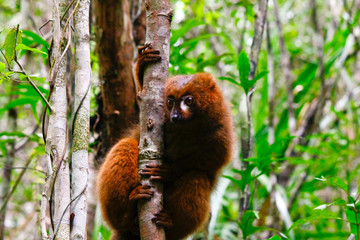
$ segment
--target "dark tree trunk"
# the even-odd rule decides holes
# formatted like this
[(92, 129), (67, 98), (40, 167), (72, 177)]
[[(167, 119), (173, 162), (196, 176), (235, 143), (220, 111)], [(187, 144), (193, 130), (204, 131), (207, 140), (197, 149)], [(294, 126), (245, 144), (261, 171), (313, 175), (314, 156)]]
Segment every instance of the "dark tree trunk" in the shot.
[(145, 44), (146, 26), (146, 12), (145, 5), (144, 1), (140, 0), (132, 0), (131, 3), (131, 18), (133, 25), (133, 35), (136, 46), (140, 46)]
[(110, 147), (118, 140), (124, 130), (128, 128), (132, 123), (137, 121), (138, 112), (136, 106), (136, 96), (132, 72), (134, 47), (130, 15), (129, 0), (123, 0), (117, 1), (111, 0), (96, 0), (94, 9), (97, 27), (97, 50), (99, 59), (101, 87), (101, 93), (103, 105), (103, 121), (104, 125), (102, 131), (102, 153), (105, 154)]

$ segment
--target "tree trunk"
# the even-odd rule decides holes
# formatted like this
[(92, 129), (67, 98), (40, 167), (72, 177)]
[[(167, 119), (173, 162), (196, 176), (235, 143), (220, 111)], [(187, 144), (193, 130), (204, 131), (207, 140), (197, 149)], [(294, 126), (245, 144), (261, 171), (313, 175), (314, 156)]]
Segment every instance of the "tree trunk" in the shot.
[[(54, 212), (53, 219), (55, 229), (56, 239), (69, 239), (70, 235), (70, 209), (67, 207), (70, 202), (70, 182), (69, 165), (67, 153), (67, 108), (68, 104), (67, 99), (66, 82), (66, 70), (67, 56), (66, 52), (68, 47), (68, 37), (69, 32), (64, 30), (66, 18), (61, 21), (60, 18), (64, 15), (65, 9), (67, 5), (67, 1), (61, 0), (59, 1), (55, 0), (54, 3), (53, 17), (54, 21), (53, 28), (53, 53), (51, 57), (53, 63), (50, 78), (50, 83), (52, 86), (52, 93), (50, 99), (51, 104), (54, 110), (50, 113), (47, 131), (46, 148), (47, 155), (52, 158), (55, 171), (55, 181), (53, 195), (53, 208)], [(65, 36), (62, 35), (63, 31)]]
[[(150, 65), (145, 71), (144, 76), (144, 88), (142, 92), (140, 107), (140, 118), (139, 169), (147, 163), (161, 163), (164, 151), (163, 138), (164, 110), (164, 84), (168, 77), (170, 30), (170, 25), (172, 14), (169, 0), (150, 0), (146, 2), (147, 29), (146, 42), (150, 44), (152, 48), (160, 51), (161, 61)], [(150, 184), (154, 192), (154, 196), (151, 200), (139, 202), (139, 223), (141, 239), (147, 240), (154, 239), (165, 239), (165, 234), (163, 229), (157, 227), (151, 220), (154, 214), (158, 212), (162, 209), (162, 183), (150, 181), (142, 178), (142, 184)]]
[(90, 43), (89, 20), (89, 14), (90, 0), (80, 0), (79, 4), (74, 16), (74, 21), (75, 35), (74, 39), (75, 45), (75, 63), (76, 67), (75, 74), (75, 96), (73, 110), (74, 114), (73, 129), (72, 161), (71, 198), (73, 202), (71, 207), (71, 211), (74, 217), (72, 222), (71, 239), (86, 239), (86, 231), (87, 201), (85, 192), (87, 188), (89, 171), (88, 166), (88, 152), (89, 130), (90, 108), (91, 67), (90, 64)]
[(136, 46), (142, 46), (145, 44), (146, 28), (146, 15), (145, 2), (141, 0), (132, 0), (131, 3), (131, 18), (133, 26), (133, 33), (134, 41)]
[[(241, 135), (241, 153), (243, 160), (251, 157), (253, 149), (252, 135), (252, 118), (251, 101), (254, 88), (249, 93), (242, 96), (239, 106)], [(260, 52), (266, 18), (267, 12), (267, 8), (268, 0), (261, 0), (259, 3), (259, 10), (258, 10), (255, 22), (253, 40), (251, 48), (250, 61), (250, 67), (249, 80), (252, 80), (254, 78), (258, 63), (258, 60)], [(239, 217), (241, 219), (244, 212), (249, 209), (250, 191), (250, 186), (249, 184), (245, 187), (244, 192), (240, 198), (240, 202)], [(242, 163), (242, 170), (246, 169), (248, 165), (247, 160)]]
[(122, 132), (138, 119), (138, 112), (136, 108), (136, 95), (134, 86), (132, 66), (133, 66), (133, 57), (134, 47), (131, 22), (130, 17), (129, 0), (123, 0), (118, 1), (112, 0), (96, 0), (94, 10), (96, 15), (97, 31), (97, 50), (99, 58), (101, 87), (101, 93), (103, 104), (104, 125), (102, 131), (102, 151), (105, 155), (110, 146), (114, 145), (120, 137)]

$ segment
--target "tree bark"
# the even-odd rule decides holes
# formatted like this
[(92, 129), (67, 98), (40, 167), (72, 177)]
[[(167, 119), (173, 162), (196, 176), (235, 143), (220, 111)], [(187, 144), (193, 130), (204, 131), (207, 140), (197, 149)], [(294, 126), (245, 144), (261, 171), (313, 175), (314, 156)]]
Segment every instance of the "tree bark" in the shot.
[(86, 191), (87, 187), (89, 170), (88, 167), (88, 145), (89, 135), (90, 103), (91, 70), (90, 61), (90, 43), (89, 20), (89, 14), (90, 0), (80, 0), (74, 16), (74, 24), (75, 34), (74, 38), (75, 46), (75, 63), (76, 67), (75, 74), (75, 96), (73, 109), (74, 115), (73, 128), (72, 163), (71, 198), (73, 202), (71, 206), (71, 212), (74, 217), (72, 222), (71, 239), (86, 239), (86, 228), (87, 204)]
[(120, 137), (123, 131), (131, 126), (138, 119), (138, 112), (136, 108), (136, 96), (132, 72), (134, 47), (130, 15), (129, 0), (96, 0), (94, 10), (96, 15), (97, 33), (97, 50), (99, 58), (101, 87), (101, 95), (103, 103), (103, 121), (105, 124), (101, 132), (102, 146), (101, 152), (105, 155), (110, 146), (114, 145)]
[[(145, 70), (144, 77), (144, 87), (141, 95), (140, 112), (140, 117), (139, 170), (147, 163), (161, 163), (164, 151), (163, 140), (164, 108), (164, 84), (168, 77), (170, 33), (170, 25), (172, 14), (169, 0), (148, 0), (146, 3), (147, 28), (146, 42), (150, 44), (153, 49), (158, 49), (162, 58), (160, 62), (152, 64)], [(162, 183), (152, 181), (142, 178), (142, 184), (150, 184), (154, 192), (154, 196), (151, 200), (139, 202), (139, 223), (141, 238), (145, 240), (149, 239), (165, 239), (165, 234), (163, 229), (156, 226), (151, 220), (154, 214), (158, 212), (162, 209)]]
[[(49, 158), (53, 159), (53, 165), (57, 172), (55, 174), (55, 181), (53, 195), (53, 207), (54, 211), (53, 220), (55, 229), (56, 239), (69, 239), (70, 235), (70, 209), (67, 207), (70, 202), (70, 180), (69, 167), (67, 153), (67, 108), (68, 104), (67, 100), (66, 79), (66, 70), (67, 56), (66, 52), (68, 47), (68, 37), (69, 31), (64, 31), (66, 18), (60, 19), (64, 14), (67, 5), (67, 1), (61, 0), (59, 1), (55, 0), (54, 3), (53, 17), (54, 21), (53, 28), (53, 53), (51, 57), (53, 63), (50, 78), (50, 83), (52, 86), (52, 93), (50, 99), (51, 104), (54, 110), (50, 113), (46, 141), (46, 152)], [(47, 181), (49, 181), (53, 178), (48, 178)]]
[(131, 3), (131, 18), (133, 26), (133, 36), (136, 47), (137, 46), (141, 45), (141, 46), (145, 44), (146, 28), (146, 16), (145, 1), (139, 0), (132, 0)]

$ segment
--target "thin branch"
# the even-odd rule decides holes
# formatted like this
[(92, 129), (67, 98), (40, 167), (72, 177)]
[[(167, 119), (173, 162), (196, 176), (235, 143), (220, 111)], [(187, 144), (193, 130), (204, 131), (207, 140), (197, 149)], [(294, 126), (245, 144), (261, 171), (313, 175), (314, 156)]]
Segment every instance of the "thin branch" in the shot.
[(301, 192), (301, 188), (306, 181), (309, 172), (309, 168), (308, 167), (305, 171), (300, 174), (300, 180), (296, 182), (295, 189), (295, 190), (291, 197), (290, 198), (289, 202), (287, 207), (289, 212), (295, 202), (297, 198)]
[(44, 102), (50, 110), (52, 113), (54, 110), (51, 106), (50, 104), (45, 97), (37, 87), (34, 82), (33, 82), (25, 71), (23, 67), (18, 61), (17, 59), (13, 60), (15, 61), (21, 70), (21, 73), (25, 75), (27, 80), (39, 95)]
[(9, 69), (11, 69), (10, 65), (6, 57), (5, 56), (4, 52), (1, 50), (1, 49), (0, 47), (0, 51), (6, 62), (8, 70)]
[(255, 21), (254, 32), (253, 40), (251, 48), (250, 58), (251, 70), (250, 68), (249, 78), (250, 80), (254, 78), (257, 67), (259, 55), (260, 53), (263, 36), (263, 34), (265, 26), (267, 11), (268, 4), (268, 0), (260, 0), (259, 5), (259, 10), (256, 17)]
[(41, 31), (41, 29), (45, 27), (49, 22), (53, 22), (55, 20), (51, 19), (49, 20), (48, 20), (38, 29), (42, 36), (44, 36), (44, 35)]
[(70, 8), (73, 4), (75, 1), (76, 0), (71, 0), (73, 1), (69, 4), (68, 5), (66, 9), (64, 11), (63, 15), (61, 17), (60, 21), (61, 23), (63, 19), (64, 19)]
[(46, 211), (49, 201), (50, 197), (49, 196), (51, 195), (55, 180), (55, 176), (57, 172), (57, 169), (54, 169), (47, 177), (44, 187), (42, 195), (40, 211), (40, 225), (42, 237), (43, 240), (47, 239), (51, 239), (50, 238), (47, 232), (46, 223)]
[(15, 145), (14, 151), (15, 153), (21, 149), (29, 142), (30, 138), (29, 136), (34, 135), (38, 129), (40, 125), (40, 123), (37, 123), (34, 128), (29, 135), (28, 135), (22, 140), (23, 141), (18, 143), (20, 144)]
[(46, 172), (42, 170), (36, 168), (26, 167), (2, 167), (4, 168), (0, 168), (1, 169), (12, 169), (10, 170), (15, 169), (15, 170), (17, 169), (30, 170), (42, 173), (42, 174), (46, 175)]
[(74, 115), (72, 122), (71, 129), (71, 133), (73, 136), (74, 131), (74, 127), (77, 116), (83, 104), (83, 103), (90, 91), (91, 85), (91, 80), (88, 85), (86, 93), (82, 97), (79, 104), (76, 109)]
[[(42, 195), (40, 213), (40, 224), (42, 236), (43, 239), (50, 239), (50, 238), (47, 233), (46, 222), (45, 223), (46, 215), (46, 210), (48, 205), (50, 201), (51, 196), (52, 196), (55, 183), (59, 170), (63, 162), (64, 157), (66, 152), (67, 140), (64, 146), (65, 146), (62, 154), (60, 160), (58, 160), (59, 156), (55, 149), (53, 151), (53, 162), (59, 162), (59, 164), (53, 168), (51, 172), (49, 170), (49, 173), (47, 177), (44, 185), (44, 189)], [(51, 217), (51, 221), (53, 226), (52, 216)], [(68, 136), (66, 136), (66, 140), (68, 139)], [(50, 215), (51, 215), (51, 211), (50, 210)]]
[(53, 237), (52, 239), (55, 240), (56, 236), (60, 226), (60, 224), (67, 210), (75, 200), (77, 200), (80, 196), (84, 194), (86, 189), (87, 189), (87, 184), (86, 184), (83, 189), (75, 198), (71, 199), (71, 200), (68, 204), (64, 210), (56, 227), (54, 232)]
[[(71, 41), (69, 40), (67, 42), (67, 44), (58, 61), (54, 59), (53, 64), (52, 66), (56, 66), (53, 69), (52, 73), (53, 73), (51, 78), (50, 83), (54, 83), (54, 79), (55, 79), (57, 75), (58, 69), (62, 60), (66, 53), (69, 48)], [(71, 31), (69, 31), (69, 34), (68, 39), (70, 39), (71, 39)], [(60, 54), (60, 49), (59, 52)]]
[(5, 197), (0, 209), (0, 212), (4, 211), (9, 200), (15, 191), (23, 176), (28, 168), (28, 167), (32, 160), (33, 159), (32, 156), (26, 161), (24, 168), (21, 172), (18, 177), (15, 181), (14, 185), (9, 193)]

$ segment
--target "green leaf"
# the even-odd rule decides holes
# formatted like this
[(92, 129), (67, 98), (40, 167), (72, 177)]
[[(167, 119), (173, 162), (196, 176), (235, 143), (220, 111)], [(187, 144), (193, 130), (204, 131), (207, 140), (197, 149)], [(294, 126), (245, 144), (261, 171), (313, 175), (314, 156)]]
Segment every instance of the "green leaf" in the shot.
[(196, 0), (198, 1), (194, 1), (192, 5), (192, 10), (195, 16), (195, 18), (200, 19), (203, 17), (204, 13), (204, 7), (205, 1), (203, 0)]
[(279, 235), (275, 235), (270, 238), (267, 240), (281, 240), (281, 237), (277, 236)]
[(355, 211), (350, 209), (346, 209), (345, 212), (346, 216), (348, 221), (355, 224), (360, 224), (360, 214), (355, 212)]
[(336, 187), (337, 187), (343, 190), (347, 193), (348, 187), (344, 180), (340, 179), (341, 178), (334, 177), (327, 179), (323, 177), (319, 178), (314, 178), (317, 180), (322, 181), (328, 183), (333, 186)]
[(7, 104), (2, 108), (0, 108), (0, 113), (1, 113), (15, 107), (24, 105), (29, 104), (33, 104), (40, 100), (40, 98), (39, 97), (29, 96), (30, 97), (26, 97), (18, 98), (12, 101)]
[(222, 77), (224, 76), (217, 78), (220, 80), (225, 80), (230, 82), (236, 85), (240, 86), (240, 83), (238, 82), (234, 79), (230, 77)]
[(267, 71), (263, 71), (256, 76), (253, 80), (249, 80), (249, 75), (251, 68), (250, 62), (248, 58), (248, 57), (244, 51), (243, 51), (239, 54), (238, 59), (238, 64), (237, 66), (239, 71), (240, 83), (244, 90), (247, 95), (249, 91), (252, 87), (253, 87), (257, 80), (263, 77), (268, 73)]
[(28, 37), (32, 38), (33, 42), (40, 44), (47, 48), (51, 47), (50, 46), (49, 43), (42, 38), (42, 37), (31, 31), (26, 30), (22, 30), (23, 35)]
[(217, 56), (214, 56), (208, 59), (200, 58), (198, 56), (198, 61), (196, 65), (196, 68), (197, 72), (205, 72), (204, 69), (206, 67), (211, 66), (215, 66), (222, 58), (232, 55), (229, 53), (225, 53)]
[(246, 169), (244, 170), (231, 169), (236, 173), (241, 175), (241, 179), (237, 179), (231, 176), (223, 176), (226, 178), (230, 180), (235, 184), (243, 191), (244, 191), (246, 185), (253, 181), (257, 176), (255, 177), (252, 176), (252, 171), (255, 167), (255, 165), (253, 164), (248, 164)]
[(0, 138), (0, 157), (3, 157), (7, 155), (7, 149), (6, 145), (8, 144), (9, 140), (1, 140)]
[(0, 62), (0, 73), (3, 72), (4, 72), (4, 69), (5, 71), (6, 65), (4, 63)]
[(1, 136), (14, 137), (26, 137), (27, 135), (19, 131), (8, 132), (4, 131), (5, 132), (0, 132), (0, 138)]
[(352, 232), (355, 236), (355, 239), (359, 239), (358, 236), (358, 232), (360, 232), (359, 227), (358, 225), (354, 224), (350, 224), (351, 234)]
[(5, 51), (4, 55), (9, 65), (13, 61), (15, 57), (15, 49), (16, 45), (15, 41), (16, 41), (17, 30), (16, 28), (12, 28), (8, 33), (4, 42), (3, 47)]
[(98, 234), (102, 237), (100, 238), (95, 238), (98, 239), (110, 239), (111, 233), (111, 231), (110, 230), (105, 227), (107, 226), (101, 225), (99, 227)]
[(317, 210), (315, 211), (314, 211), (312, 216), (302, 219), (299, 220), (292, 224), (292, 225), (289, 230), (297, 228), (302, 225), (306, 223), (315, 221), (320, 220), (331, 219), (338, 220), (342, 220), (341, 218), (337, 216), (337, 214), (327, 211), (321, 210)]
[[(214, 36), (216, 36), (219, 34), (204, 34), (197, 37), (193, 38), (192, 38), (188, 40), (187, 40), (178, 47), (185, 47), (191, 45), (193, 45), (195, 43), (197, 44), (202, 40), (208, 39)], [(194, 46), (196, 46), (195, 44)]]
[(206, 24), (206, 23), (197, 19), (189, 19), (183, 23), (181, 28), (176, 30), (172, 29), (171, 34), (170, 44), (171, 46), (176, 43), (176, 42), (193, 28), (198, 26)]
[(248, 80), (248, 78), (250, 71), (250, 63), (246, 53), (244, 52), (246, 51), (243, 51), (239, 54), (238, 59), (238, 67), (240, 79), (241, 83), (242, 82), (246, 80)]
[(327, 182), (333, 186), (340, 188), (346, 192), (348, 191), (348, 186), (345, 182), (345, 181), (339, 178), (335, 177), (329, 179), (327, 179)]
[(358, 236), (360, 220), (360, 214), (359, 214), (352, 210), (348, 209), (344, 211), (345, 212), (347, 219), (350, 223), (350, 225), (351, 233), (352, 233), (356, 236)]
[(240, 224), (238, 221), (237, 223), (243, 234), (243, 238), (245, 239), (252, 234), (256, 232), (259, 228), (252, 225), (255, 219), (257, 219), (257, 216), (254, 211), (250, 210), (247, 210), (244, 214), (242, 218)]
[(350, 196), (347, 196), (349, 203), (354, 204), (355, 202), (355, 201), (354, 197), (353, 197), (349, 195)]
[(268, 74), (270, 72), (266, 70), (264, 71), (263, 71), (256, 75), (252, 81), (256, 81), (255, 82), (257, 81)]
[(340, 200), (337, 200), (329, 204), (323, 204), (315, 208), (315, 210), (323, 210), (329, 207), (334, 205), (339, 206), (346, 206), (346, 201), (342, 199), (338, 199)]
[(42, 51), (35, 48), (32, 48), (27, 46), (23, 44), (18, 44), (15, 49), (16, 51), (21, 50), (25, 50), (35, 52), (40, 53), (46, 56), (47, 56), (47, 53)]

